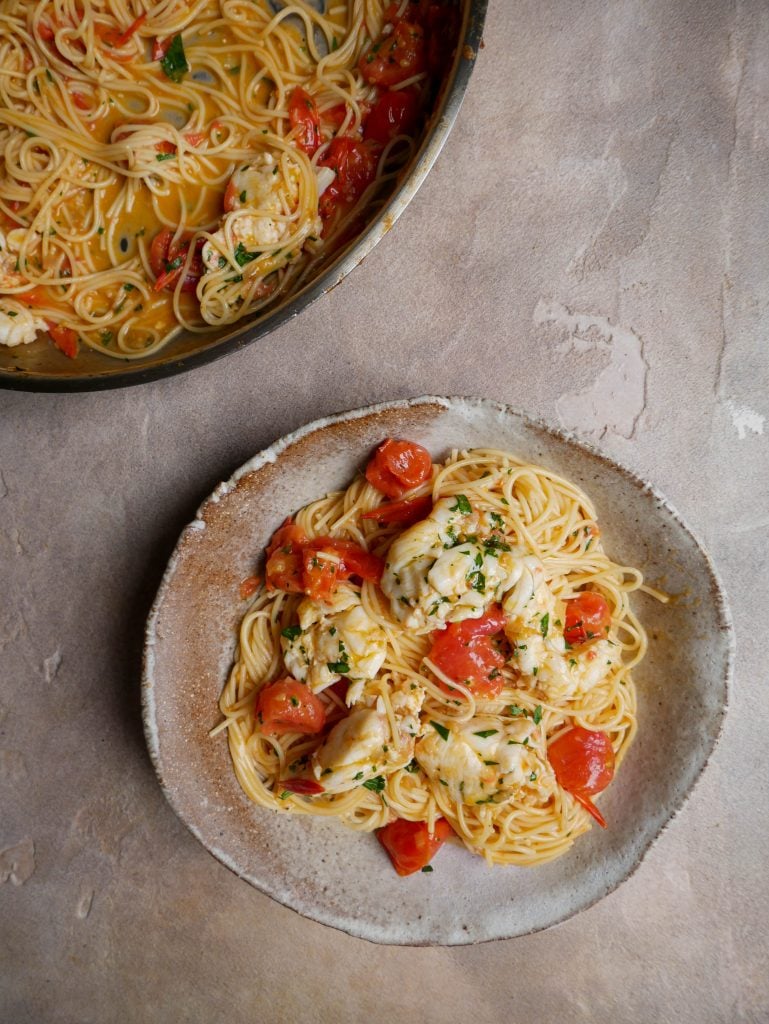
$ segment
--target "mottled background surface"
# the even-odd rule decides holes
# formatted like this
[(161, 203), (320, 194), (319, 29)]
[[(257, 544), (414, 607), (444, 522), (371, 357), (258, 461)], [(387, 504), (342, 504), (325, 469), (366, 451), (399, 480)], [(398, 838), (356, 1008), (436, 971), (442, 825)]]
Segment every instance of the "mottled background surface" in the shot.
[[(766, 543), (769, 509), (767, 326), (769, 322), (769, 6), (762, 2), (492, 0), (482, 53), (454, 133), (425, 185), (395, 228), (352, 276), (293, 323), (256, 346), (187, 376), (116, 393), (60, 396), (0, 393), (0, 1020), (5, 1024), (118, 1024), (149, 1021), (371, 1022), (414, 1021), (766, 1022), (769, 1018), (768, 752)], [(576, 431), (662, 488), (709, 547), (731, 598), (738, 640), (737, 674), (720, 748), (692, 798), (632, 879), (600, 904), (557, 928), (526, 938), (455, 949), (379, 948), (306, 921), (241, 883), (197, 844), (166, 806), (146, 757), (139, 715), (139, 665), (144, 617), (177, 534), (212, 487), (254, 452), (309, 419), (345, 408), (424, 392), (489, 395)]]

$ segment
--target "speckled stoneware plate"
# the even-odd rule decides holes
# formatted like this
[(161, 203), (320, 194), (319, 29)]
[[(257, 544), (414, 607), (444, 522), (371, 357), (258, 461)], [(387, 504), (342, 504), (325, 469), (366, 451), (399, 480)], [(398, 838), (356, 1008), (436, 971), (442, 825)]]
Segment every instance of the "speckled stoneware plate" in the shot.
[[(211, 495), (183, 533), (167, 569), (148, 623), (143, 688), (145, 726), (150, 752), (164, 791), (177, 814), (215, 856), (261, 891), (310, 918), (375, 942), (408, 944), (459, 944), (520, 935), (560, 922), (597, 901), (627, 878), (686, 798), (714, 748), (725, 708), (733, 647), (730, 619), (723, 592), (707, 554), (668, 502), (649, 485), (571, 437), (488, 400), (426, 397), (354, 411), (309, 424), (257, 455)], [(637, 673), (640, 730), (616, 780), (600, 801), (610, 829), (592, 829), (561, 859), (537, 868), (490, 868), (457, 845), (443, 848), (434, 873), (399, 878), (373, 836), (350, 831), (332, 820), (276, 814), (251, 805), (235, 780), (224, 735), (209, 739), (208, 732), (219, 720), (217, 701), (232, 662), (236, 627), (244, 609), (237, 590), (275, 529), (287, 515), (327, 491), (344, 488), (376, 444), (388, 434), (417, 440), (441, 460), (452, 447), (491, 446), (508, 449), (565, 475), (584, 488), (596, 504), (607, 550), (616, 559), (640, 567), (649, 580), (681, 596), (667, 607), (641, 594), (633, 602), (649, 633), (651, 650)]]

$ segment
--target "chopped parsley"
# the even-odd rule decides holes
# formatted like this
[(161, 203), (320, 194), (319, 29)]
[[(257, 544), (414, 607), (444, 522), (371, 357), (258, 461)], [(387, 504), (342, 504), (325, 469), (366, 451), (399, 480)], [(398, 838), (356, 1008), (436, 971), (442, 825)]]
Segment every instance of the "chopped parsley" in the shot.
[(405, 770), (410, 773), (415, 773), (419, 771), (420, 767), (418, 763), (413, 757), (409, 764), (405, 766)]
[(364, 787), (376, 793), (381, 793), (385, 787), (385, 780), (383, 776), (379, 775), (362, 783)]
[(171, 159), (176, 158), (176, 153), (157, 153), (156, 156), (156, 161), (161, 162)]
[(445, 742), (448, 740), (450, 730), (445, 726), (432, 720), (429, 722), (432, 726)]
[(295, 640), (302, 632), (300, 625), (294, 625), (292, 626), (288, 626), (281, 630), (281, 636), (282, 636), (291, 641)]
[(491, 736), (497, 734), (498, 730), (496, 729), (488, 729), (474, 732), (474, 735), (478, 736), (482, 738), (486, 738)]
[(470, 503), (466, 496), (462, 494), (456, 494), (456, 505), (450, 507), (450, 511), (454, 512), (457, 511), (463, 514), (469, 514), (473, 511)]
[(246, 249), (242, 242), (239, 242), (234, 254), (235, 260), (241, 267), (245, 265), (258, 257), (259, 254), (250, 252)]
[(343, 675), (349, 673), (350, 667), (347, 661), (340, 661), (336, 662), (332, 662), (326, 663), (329, 671)]
[(172, 39), (160, 61), (161, 67), (166, 76), (174, 82), (180, 83), (185, 75), (190, 69), (187, 61), (181, 34), (176, 34)]
[(538, 725), (541, 721), (543, 714), (543, 710), (541, 705), (537, 705), (537, 706), (532, 717), (535, 725)]
[(540, 623), (540, 631), (543, 639), (547, 637), (549, 628), (549, 613), (545, 613), (541, 618)]
[(434, 871), (434, 868), (429, 863), (421, 868), (421, 872), (424, 873), (430, 873)]

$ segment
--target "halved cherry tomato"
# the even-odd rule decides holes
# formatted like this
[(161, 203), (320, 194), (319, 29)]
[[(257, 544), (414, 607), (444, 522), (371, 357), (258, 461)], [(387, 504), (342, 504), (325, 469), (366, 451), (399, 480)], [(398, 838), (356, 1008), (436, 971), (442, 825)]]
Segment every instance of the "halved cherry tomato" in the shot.
[(397, 873), (401, 876), (406, 876), (422, 869), (429, 863), (448, 837), (452, 834), (452, 829), (446, 819), (440, 818), (435, 821), (435, 833), (429, 833), (427, 823), (423, 821), (412, 821), (398, 818), (377, 831), (377, 838), (387, 852)]
[(274, 533), (267, 550), (266, 573), (266, 590), (280, 590), (291, 593), (303, 593), (302, 571), (303, 567), (303, 546), (308, 540), (303, 530), (289, 519)]
[(155, 149), (162, 154), (175, 154), (177, 150), (177, 146), (169, 140), (161, 140), (155, 144)]
[(603, 828), (607, 827), (604, 819), (589, 797), (603, 791), (614, 778), (615, 757), (611, 741), (606, 733), (575, 727), (560, 735), (549, 747), (547, 755), (559, 785), (572, 794)]
[[(303, 590), (313, 600), (324, 601), (332, 596), (339, 582), (353, 576), (358, 576), (364, 580), (379, 582), (384, 568), (384, 563), (381, 558), (366, 551), (357, 544), (348, 540), (326, 537), (321, 537), (308, 542), (303, 549)], [(338, 556), (339, 561), (323, 558), (323, 552), (328, 552)]]
[(384, 145), (397, 135), (411, 135), (415, 132), (419, 117), (419, 98), (411, 88), (397, 91), (387, 91), (375, 103), (365, 122), (363, 135), (365, 139), (371, 139)]
[(49, 334), (54, 345), (58, 349), (66, 356), (73, 359), (77, 356), (79, 339), (77, 334), (73, 329), (46, 320)]
[(429, 452), (421, 445), (405, 440), (387, 438), (377, 449), (367, 466), (365, 475), (370, 484), (390, 498), (399, 498), (409, 491), (430, 479), (432, 475), (432, 461)]
[(336, 178), (326, 189), (320, 199), (319, 208), (322, 217), (329, 218), (338, 207), (352, 207), (375, 179), (378, 159), (374, 144), (360, 141), (348, 136), (336, 136), (331, 142), (325, 154), (318, 162), (320, 166), (327, 166), (336, 172)]
[(321, 731), (325, 724), (325, 710), (322, 701), (305, 684), (290, 677), (284, 677), (260, 690), (256, 702), (256, 714), (263, 734), (276, 736), (291, 732), (306, 735), (315, 734)]
[(86, 110), (90, 109), (90, 104), (87, 97), (82, 93), (75, 91), (71, 91), (70, 94), (76, 107), (81, 110)]
[(591, 640), (605, 636), (611, 623), (611, 612), (607, 601), (599, 592), (587, 590), (566, 601), (564, 636), (566, 643), (573, 647), (581, 646)]
[(319, 551), (305, 546), (302, 555), (303, 562), (302, 577), (302, 590), (313, 600), (319, 602), (327, 601), (335, 592), (340, 575), (340, 567), (339, 563), (324, 557)]
[[(174, 241), (174, 235), (167, 227), (157, 234), (151, 244), (149, 258), (151, 267), (157, 278), (153, 287), (155, 291), (175, 288), (185, 264), (191, 240), (187, 237)], [(195, 248), (182, 284), (182, 292), (193, 292), (204, 270), (201, 254), (204, 242), (200, 237), (195, 244)]]
[(283, 780), (279, 784), (283, 789), (293, 793), (302, 794), (316, 795), (324, 792), (324, 787), (315, 780), (297, 777)]
[(297, 146), (307, 154), (312, 155), (321, 144), (320, 119), (317, 106), (313, 97), (300, 87), (296, 87), (292, 92), (289, 101), (289, 119), (292, 127), (296, 132), (295, 141)]
[(381, 525), (395, 523), (405, 525), (410, 525), (419, 521), (427, 516), (432, 508), (433, 502), (431, 494), (414, 499), (407, 499), (385, 503), (377, 508), (362, 514), (362, 519), (370, 519), (375, 520)]
[(360, 58), (359, 67), (364, 79), (371, 84), (389, 87), (396, 85), (425, 70), (425, 55), (424, 32), (421, 26), (417, 23), (400, 20), (395, 24), (392, 32), (381, 39), (375, 44)]
[(196, 132), (189, 132), (184, 134), (184, 139), (190, 146), (195, 147), (199, 146), (204, 141), (206, 137), (204, 133)]
[(356, 543), (350, 540), (327, 537), (321, 537), (308, 542), (308, 547), (318, 551), (330, 551), (341, 557), (341, 570), (345, 577), (358, 576), (362, 579), (374, 582), (380, 581), (384, 568), (384, 561), (378, 556), (366, 551)]
[[(477, 619), (467, 619), (457, 623), (451, 623), (443, 630), (432, 633), (432, 645), (428, 658), (448, 677), (467, 686), (476, 695), (492, 698), (498, 695), (504, 684), (500, 671), (505, 662), (505, 657), (492, 645), (490, 637), (503, 630), (504, 618), (500, 605), (493, 605), (485, 615)], [(438, 685), (448, 693), (451, 688), (442, 682)]]

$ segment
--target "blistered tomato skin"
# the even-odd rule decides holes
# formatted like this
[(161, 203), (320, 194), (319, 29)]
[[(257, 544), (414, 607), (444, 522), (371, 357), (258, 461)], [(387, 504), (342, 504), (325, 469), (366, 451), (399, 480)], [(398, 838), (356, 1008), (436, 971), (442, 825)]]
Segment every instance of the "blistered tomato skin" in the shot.
[(397, 499), (429, 480), (432, 476), (432, 460), (429, 452), (423, 446), (407, 440), (388, 438), (377, 449), (366, 468), (366, 478), (371, 485), (390, 498)]
[(588, 730), (581, 727), (574, 727), (561, 735), (548, 747), (548, 758), (560, 786), (572, 794), (603, 828), (607, 827), (605, 820), (589, 798), (605, 789), (614, 777), (615, 757), (610, 738), (605, 732)]
[(405, 819), (396, 819), (377, 831), (377, 838), (387, 852), (398, 875), (407, 876), (425, 868), (453, 831), (445, 818), (436, 819), (434, 833), (429, 833), (427, 823), (423, 821), (409, 821)]

